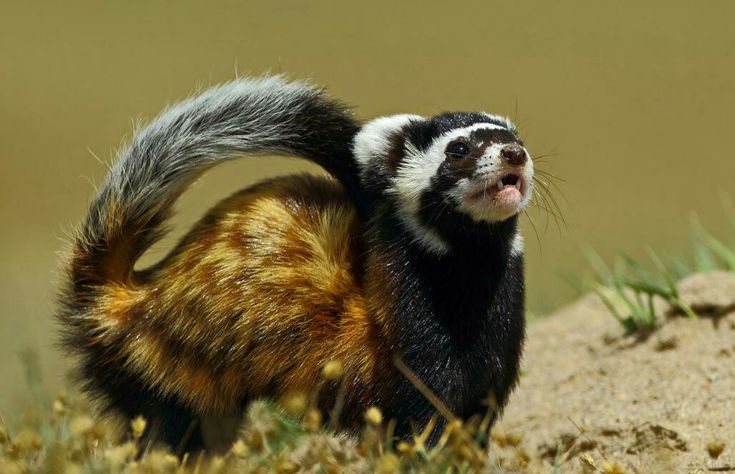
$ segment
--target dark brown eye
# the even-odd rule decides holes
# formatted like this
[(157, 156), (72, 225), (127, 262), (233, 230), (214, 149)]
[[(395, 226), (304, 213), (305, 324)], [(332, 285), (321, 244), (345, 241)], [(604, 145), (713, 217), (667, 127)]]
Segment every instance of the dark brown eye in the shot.
[(446, 154), (453, 158), (462, 158), (469, 154), (470, 150), (469, 146), (462, 142), (454, 142), (449, 145), (446, 150)]

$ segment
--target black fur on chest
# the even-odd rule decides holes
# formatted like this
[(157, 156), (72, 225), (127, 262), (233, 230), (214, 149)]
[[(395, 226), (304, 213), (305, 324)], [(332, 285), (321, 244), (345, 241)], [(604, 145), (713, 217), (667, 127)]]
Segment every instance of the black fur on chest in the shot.
[[(487, 412), (487, 398), (491, 396), (500, 408), (504, 405), (517, 379), (524, 332), (524, 288), (522, 255), (511, 255), (511, 242), (518, 222), (511, 220), (480, 230), (446, 255), (440, 256), (429, 254), (411, 242), (398, 223), (381, 228), (385, 242), (390, 242), (390, 272), (398, 296), (392, 304), (391, 313), (399, 329), (394, 342), (395, 352), (411, 370), (454, 414), (463, 419)], [(411, 434), (407, 420), (412, 419), (421, 426), (437, 411), (408, 379), (401, 381), (389, 405), (393, 416), (400, 421), (396, 433), (402, 437)], [(436, 435), (441, 432), (441, 422)]]

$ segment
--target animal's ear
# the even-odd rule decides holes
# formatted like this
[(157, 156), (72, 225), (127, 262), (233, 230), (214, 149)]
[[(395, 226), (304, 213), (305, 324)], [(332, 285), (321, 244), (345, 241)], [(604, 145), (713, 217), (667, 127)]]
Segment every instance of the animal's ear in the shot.
[(482, 113), (492, 121), (492, 122), (497, 124), (505, 128), (512, 133), (517, 135), (518, 131), (516, 125), (508, 117), (492, 114), (485, 112)]
[(426, 118), (416, 115), (403, 114), (377, 118), (365, 124), (355, 138), (353, 151), (356, 159), (363, 172), (381, 169), (394, 169), (403, 154), (405, 142), (405, 130), (419, 123), (426, 122)]

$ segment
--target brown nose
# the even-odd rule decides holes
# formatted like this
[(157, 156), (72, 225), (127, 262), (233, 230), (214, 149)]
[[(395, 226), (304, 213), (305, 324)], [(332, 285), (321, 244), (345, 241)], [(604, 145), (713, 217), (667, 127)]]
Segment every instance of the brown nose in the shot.
[(522, 146), (513, 144), (515, 145), (509, 145), (505, 147), (501, 150), (501, 156), (510, 164), (516, 166), (520, 166), (525, 164), (527, 160), (527, 156), (526, 152)]

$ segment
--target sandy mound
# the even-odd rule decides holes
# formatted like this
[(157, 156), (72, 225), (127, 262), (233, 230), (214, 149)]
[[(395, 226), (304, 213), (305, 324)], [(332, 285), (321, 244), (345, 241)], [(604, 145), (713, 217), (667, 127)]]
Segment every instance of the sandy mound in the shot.
[(646, 337), (624, 336), (622, 329), (595, 296), (588, 296), (544, 319), (530, 325), (520, 386), (512, 396), (504, 417), (497, 427), (498, 433), (520, 434), (521, 446), (536, 460), (530, 470), (547, 469), (556, 462), (562, 472), (576, 471), (590, 458), (600, 467), (606, 460), (619, 463), (629, 471), (642, 473), (707, 472), (735, 472), (735, 300), (735, 273), (695, 274), (680, 283), (681, 296), (701, 311), (710, 311), (696, 320), (675, 316), (661, 316), (661, 328)]

